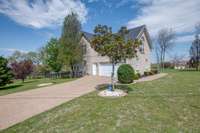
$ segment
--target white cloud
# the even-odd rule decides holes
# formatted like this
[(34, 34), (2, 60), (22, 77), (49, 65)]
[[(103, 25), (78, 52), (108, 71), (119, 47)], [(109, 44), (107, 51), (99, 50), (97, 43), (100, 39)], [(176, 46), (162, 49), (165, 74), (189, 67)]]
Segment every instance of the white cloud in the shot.
[(185, 33), (189, 33), (193, 32), (195, 23), (197, 23), (200, 19), (199, 20), (200, 10), (200, 0), (172, 0), (174, 1), (166, 0), (137, 0), (140, 2), (138, 3), (143, 3), (147, 6), (143, 6), (140, 10), (140, 12), (136, 18), (128, 22), (127, 26), (130, 28), (139, 25), (146, 24), (150, 32), (153, 36), (156, 34), (159, 29), (168, 27), (172, 28), (179, 34)]
[(29, 52), (24, 50), (12, 48), (0, 48), (0, 51), (5, 52), (9, 52), (14, 53), (12, 52), (18, 51), (22, 53), (26, 53)]
[(124, 5), (130, 3), (128, 2), (132, 2), (132, 0), (121, 0), (120, 2), (116, 3), (116, 8), (118, 8), (124, 6)]
[(0, 13), (1, 13), (8, 16), (9, 17), (13, 20), (22, 25), (29, 26), (36, 28), (50, 27), (55, 26), (62, 24), (64, 17), (72, 12), (78, 13), (77, 14), (79, 19), (82, 23), (86, 22), (87, 12), (87, 10), (84, 4), (79, 0), (46, 0), (45, 2), (42, 0), (36, 0), (32, 2), (28, 2), (28, 0), (0, 0)]

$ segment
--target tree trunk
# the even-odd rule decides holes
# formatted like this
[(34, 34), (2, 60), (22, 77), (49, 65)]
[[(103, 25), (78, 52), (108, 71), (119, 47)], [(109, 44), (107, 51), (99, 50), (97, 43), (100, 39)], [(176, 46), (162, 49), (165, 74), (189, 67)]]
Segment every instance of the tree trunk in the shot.
[(160, 73), (160, 59), (158, 51), (156, 51), (157, 63), (157, 69)]
[(199, 71), (199, 58), (197, 54), (197, 63), (196, 70)]
[(112, 92), (115, 88), (114, 80), (115, 68), (115, 63), (112, 63), (112, 69), (111, 80), (112, 88)]
[(73, 64), (70, 64), (71, 72), (72, 75), (71, 76), (73, 79), (75, 77), (74, 66)]
[(163, 50), (161, 50), (161, 51), (160, 55), (161, 53), (160, 58), (160, 67), (162, 72), (163, 70)]
[(197, 71), (199, 71), (199, 59), (200, 57), (199, 52), (199, 48), (197, 46)]
[(164, 70), (164, 66), (165, 54), (165, 49), (162, 49), (161, 52), (161, 67), (162, 73)]
[(163, 52), (163, 72), (165, 68), (165, 49)]

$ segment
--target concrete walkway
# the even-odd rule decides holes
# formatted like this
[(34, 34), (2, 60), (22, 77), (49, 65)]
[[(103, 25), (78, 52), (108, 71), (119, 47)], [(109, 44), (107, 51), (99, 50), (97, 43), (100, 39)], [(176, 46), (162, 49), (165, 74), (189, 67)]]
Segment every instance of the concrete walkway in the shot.
[(92, 76), (88, 76), (69, 82), (51, 86), (22, 92), (16, 93), (11, 94), (3, 96), (0, 96), (0, 130), (7, 128), (15, 124), (33, 116), (48, 110), (65, 102), (90, 92), (94, 91), (96, 86), (99, 84), (109, 83), (110, 79), (111, 78)]
[(160, 73), (155, 75), (154, 75), (141, 78), (139, 80), (135, 80), (135, 83), (142, 82), (155, 80), (163, 77), (169, 74), (165, 73)]

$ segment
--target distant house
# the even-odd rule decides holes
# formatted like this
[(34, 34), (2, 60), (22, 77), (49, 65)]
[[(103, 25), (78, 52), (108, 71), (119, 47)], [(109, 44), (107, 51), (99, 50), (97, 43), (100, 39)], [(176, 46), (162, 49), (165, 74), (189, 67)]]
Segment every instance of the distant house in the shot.
[(188, 66), (188, 61), (186, 60), (181, 60), (183, 61), (176, 62), (174, 65), (174, 69), (179, 70), (186, 69)]
[[(90, 42), (94, 35), (90, 33), (84, 32), (80, 42), (83, 48), (84, 55), (83, 59), (83, 63), (82, 72), (87, 75), (109, 76), (110, 76), (112, 71), (112, 66), (110, 62), (108, 57), (104, 56), (101, 56), (91, 47)], [(151, 48), (151, 42), (149, 34), (145, 25), (143, 25), (138, 27), (130, 29), (128, 34), (127, 37), (133, 39), (138, 39), (142, 41), (142, 45), (138, 48), (137, 57), (132, 59), (127, 59), (126, 62), (121, 63), (117, 64), (115, 71), (116, 74), (117, 70), (117, 69), (120, 65), (121, 64), (126, 63), (131, 65), (138, 73), (142, 74), (145, 72), (143, 71), (148, 71), (150, 70), (151, 62), (150, 58)]]

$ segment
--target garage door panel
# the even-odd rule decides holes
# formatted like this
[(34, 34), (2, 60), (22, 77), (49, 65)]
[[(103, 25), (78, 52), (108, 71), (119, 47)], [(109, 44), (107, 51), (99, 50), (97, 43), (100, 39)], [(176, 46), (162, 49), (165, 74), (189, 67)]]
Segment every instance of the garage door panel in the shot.
[[(100, 64), (99, 67), (99, 75), (102, 76), (111, 76), (112, 72), (112, 64)], [(118, 64), (117, 66), (116, 64), (115, 69), (115, 77), (117, 74)]]

